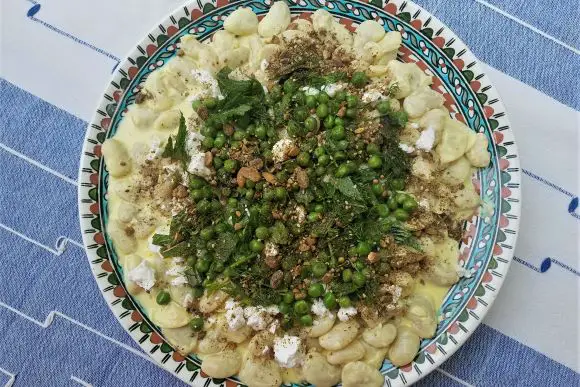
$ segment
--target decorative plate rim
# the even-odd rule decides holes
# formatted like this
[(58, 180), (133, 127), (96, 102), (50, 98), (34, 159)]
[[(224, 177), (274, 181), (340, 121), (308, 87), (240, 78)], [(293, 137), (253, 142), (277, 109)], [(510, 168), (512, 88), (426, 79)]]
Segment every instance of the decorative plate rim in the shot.
[[(489, 137), (500, 184), (497, 188), (499, 195), (498, 223), (494, 228), (496, 233), (491, 244), (491, 253), (484, 267), (475, 267), (479, 273), (468, 298), (445, 327), (444, 331), (439, 331), (429, 346), (422, 346), (419, 354), (411, 364), (400, 368), (391, 368), (386, 371), (385, 386), (412, 384), (436, 368), (453, 354), (469, 337), (481, 322), (495, 299), (510, 266), (517, 237), (521, 207), (521, 177), (517, 147), (500, 97), (487, 76), (481, 69), (479, 61), (449, 27), (419, 6), (409, 1), (398, 0), (342, 1), (304, 0), (290, 0), (291, 8), (325, 7), (336, 16), (343, 8), (364, 19), (371, 17), (382, 20), (380, 15), (396, 18), (404, 33), (416, 34), (424, 40), (418, 42), (418, 48), (425, 50), (425, 42), (429, 42), (435, 49), (431, 54), (443, 53), (442, 68), (450, 61), (450, 73), (456, 71), (464, 77), (455, 85), (459, 88), (464, 80), (468, 86), (464, 93), (472, 92), (476, 96), (470, 109), (479, 109), (486, 115), (481, 117), (489, 128)], [(224, 10), (247, 4), (262, 10), (258, 5), (271, 4), (272, 0), (242, 0), (230, 3), (226, 0), (216, 0), (217, 6), (207, 0), (199, 1), (189, 0), (162, 19), (119, 63), (98, 103), (96, 111), (88, 126), (83, 143), (78, 176), (78, 195), (79, 217), (84, 247), (94, 276), (100, 291), (117, 320), (142, 349), (159, 365), (186, 383), (199, 386), (208, 377), (202, 373), (194, 358), (184, 357), (170, 346), (135, 306), (118, 277), (115, 265), (111, 263), (101, 216), (99, 187), (106, 174), (100, 162), (100, 146), (121, 114), (117, 102), (125, 101), (134, 90), (123, 90), (123, 80), (130, 81), (146, 70), (136, 67), (140, 58), (150, 59), (167, 49), (165, 42), (172, 37), (183, 33), (183, 28), (202, 18), (219, 19)], [(474, 238), (479, 226), (475, 225), (464, 241), (469, 245), (479, 241)], [(214, 383), (230, 386), (238, 385), (237, 381), (213, 379)], [(343, 20), (344, 24), (352, 24), (352, 20)], [(466, 72), (471, 73), (471, 79), (467, 79)], [(497, 241), (501, 231), (503, 240)]]

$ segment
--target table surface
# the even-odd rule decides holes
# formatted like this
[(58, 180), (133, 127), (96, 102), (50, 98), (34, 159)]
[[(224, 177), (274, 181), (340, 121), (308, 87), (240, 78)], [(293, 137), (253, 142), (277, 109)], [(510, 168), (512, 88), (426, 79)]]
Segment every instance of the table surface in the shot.
[[(162, 17), (183, 2), (176, 0), (102, 0), (94, 3), (87, 0), (4, 0), (1, 4), (0, 61), (0, 245), (2, 252), (0, 271), (0, 385), (31, 386), (93, 385), (98, 386), (182, 386), (181, 382), (154, 364), (121, 328), (99, 294), (82, 247), (77, 215), (76, 180), (79, 156), (85, 128), (100, 95), (119, 59)], [(482, 325), (454, 356), (418, 384), (425, 386), (520, 386), (579, 386), (579, 347), (580, 211), (578, 207), (579, 178), (580, 40), (578, 0), (548, 2), (537, 0), (422, 0), (417, 2), (448, 25), (486, 65), (486, 70), (502, 96), (518, 142), (523, 174), (523, 206), (519, 240), (510, 272), (499, 297)]]

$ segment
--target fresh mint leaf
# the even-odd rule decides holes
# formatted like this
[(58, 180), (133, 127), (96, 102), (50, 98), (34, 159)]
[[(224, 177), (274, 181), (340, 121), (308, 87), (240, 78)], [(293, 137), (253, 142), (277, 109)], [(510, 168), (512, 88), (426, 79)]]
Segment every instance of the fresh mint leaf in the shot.
[(165, 246), (169, 244), (173, 241), (173, 238), (169, 235), (158, 234), (154, 234), (152, 238), (152, 243), (157, 246)]
[(185, 166), (189, 161), (189, 156), (186, 151), (186, 142), (187, 130), (184, 117), (182, 113), (180, 113), (180, 120), (178, 132), (175, 138), (175, 142), (170, 136), (161, 157), (163, 157), (181, 161)]
[(336, 179), (336, 188), (345, 196), (353, 201), (360, 202), (365, 201), (361, 193), (357, 187), (353, 182), (350, 177), (345, 177), (343, 178)]
[(219, 235), (217, 238), (214, 246), (215, 258), (217, 261), (226, 262), (234, 252), (237, 244), (235, 234), (226, 232)]
[(277, 221), (274, 225), (271, 230), (271, 241), (277, 244), (288, 244), (289, 242), (289, 235), (288, 231), (283, 222), (279, 221)]

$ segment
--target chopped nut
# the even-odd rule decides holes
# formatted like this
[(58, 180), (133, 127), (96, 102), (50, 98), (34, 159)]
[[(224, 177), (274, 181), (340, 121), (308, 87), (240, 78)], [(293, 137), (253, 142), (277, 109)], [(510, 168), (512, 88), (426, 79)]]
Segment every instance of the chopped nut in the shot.
[(365, 128), (364, 127), (360, 127), (354, 130), (355, 134), (360, 134), (364, 132), (365, 130)]
[(130, 236), (134, 235), (135, 231), (133, 227), (131, 226), (127, 226), (124, 230), (126, 235)]
[(287, 155), (291, 157), (295, 157), (299, 154), (300, 150), (299, 149), (296, 145), (291, 145), (293, 146), (289, 147), (286, 153)]
[(204, 165), (207, 167), (211, 167), (213, 159), (213, 156), (211, 152), (206, 152), (204, 155)]
[(178, 186), (174, 188), (172, 193), (173, 197), (180, 198), (184, 198), (188, 196), (188, 191), (186, 187), (182, 185), (178, 185)]
[(224, 124), (223, 127), (224, 134), (226, 134), (228, 136), (232, 136), (234, 132), (234, 128), (233, 125), (229, 124)]
[(263, 167), (264, 164), (262, 159), (261, 158), (257, 158), (252, 160), (248, 163), (249, 168), (250, 167), (259, 170)]
[(276, 270), (278, 271), (274, 272), (270, 279), (270, 284), (273, 289), (277, 289), (281, 284), (283, 280), (284, 276), (284, 274), (282, 270)]
[(254, 168), (250, 167), (243, 167), (239, 169), (236, 179), (237, 183), (239, 187), (244, 187), (247, 178), (254, 182), (258, 182), (261, 178), (262, 176), (258, 170)]
[(179, 49), (176, 54), (177, 56), (181, 57), (185, 55), (185, 54), (184, 50), (180, 49)]
[(275, 176), (271, 173), (267, 172), (262, 172), (262, 175), (265, 180), (269, 183), (275, 185), (273, 184), (277, 184), (277, 180)]
[(241, 229), (242, 227), (241, 223), (235, 223), (234, 225), (234, 229), (237, 231)]
[(241, 212), (239, 210), (235, 212), (236, 216), (239, 217), (241, 216)]
[(346, 113), (347, 108), (345, 107), (347, 106), (341, 106), (338, 111), (337, 114), (338, 117), (344, 117)]
[(264, 259), (265, 264), (270, 268), (272, 269), (276, 269), (280, 266), (281, 257), (278, 255), (275, 256), (266, 256)]
[(380, 258), (378, 254), (375, 252), (370, 252), (367, 257), (368, 262), (372, 264), (372, 263), (376, 263), (379, 259)]
[(309, 179), (306, 170), (303, 169), (298, 167), (294, 170), (295, 174), (298, 185), (301, 189), (305, 189), (308, 188), (309, 183)]

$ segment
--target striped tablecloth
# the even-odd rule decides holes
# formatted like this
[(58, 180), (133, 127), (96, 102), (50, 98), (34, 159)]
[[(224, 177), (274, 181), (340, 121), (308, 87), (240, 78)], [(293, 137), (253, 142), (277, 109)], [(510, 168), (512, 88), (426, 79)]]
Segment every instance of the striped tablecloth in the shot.
[[(159, 19), (181, 3), (177, 0), (38, 0), (3, 0), (0, 5), (0, 167), (0, 386), (61, 386), (65, 385), (124, 386), (182, 386), (178, 380), (155, 365), (122, 330), (100, 296), (82, 248), (77, 216), (76, 191), (77, 166), (86, 124), (103, 89), (118, 61)], [(425, 386), (579, 386), (579, 283), (580, 275), (579, 240), (580, 210), (578, 206), (579, 181), (580, 37), (580, 6), (577, 0), (546, 1), (534, 0), (421, 0), (417, 2), (452, 28), (487, 65), (487, 70), (503, 98), (517, 137), (523, 170), (523, 211), (516, 257), (498, 300), (479, 329), (461, 350), (419, 384)]]

